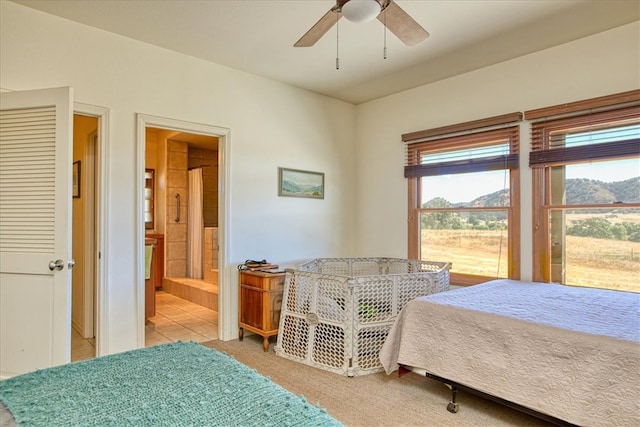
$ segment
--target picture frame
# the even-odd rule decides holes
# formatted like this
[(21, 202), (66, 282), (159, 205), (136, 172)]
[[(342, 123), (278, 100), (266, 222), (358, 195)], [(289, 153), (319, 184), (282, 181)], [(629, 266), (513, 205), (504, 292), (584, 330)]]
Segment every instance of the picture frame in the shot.
[(81, 161), (74, 161), (72, 168), (72, 198), (80, 198), (81, 182)]
[(285, 197), (311, 198), (314, 199), (324, 199), (325, 191), (324, 173), (279, 167), (278, 170), (278, 196)]

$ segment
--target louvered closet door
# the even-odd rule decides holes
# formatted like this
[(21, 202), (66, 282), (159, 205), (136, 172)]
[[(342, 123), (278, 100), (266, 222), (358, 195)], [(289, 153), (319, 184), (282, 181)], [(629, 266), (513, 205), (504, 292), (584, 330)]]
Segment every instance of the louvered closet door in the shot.
[(0, 376), (5, 377), (69, 362), (70, 354), (71, 216), (72, 92), (71, 87), (0, 94)]

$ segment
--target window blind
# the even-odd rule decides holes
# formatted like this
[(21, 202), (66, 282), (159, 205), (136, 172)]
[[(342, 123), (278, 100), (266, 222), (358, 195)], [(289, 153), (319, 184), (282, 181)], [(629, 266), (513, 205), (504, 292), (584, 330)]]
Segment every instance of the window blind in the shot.
[[(525, 113), (525, 118), (534, 117), (531, 129), (531, 150), (528, 163), (532, 167), (540, 167), (571, 163), (619, 158), (619, 159), (640, 156), (640, 90), (596, 99), (591, 102), (584, 101)], [(541, 115), (545, 111), (554, 116)], [(583, 110), (586, 105), (589, 109)]]
[(522, 119), (521, 113), (514, 113), (496, 117), (403, 135), (403, 141), (407, 142), (405, 152), (405, 161), (404, 174), (406, 178), (507, 169), (513, 169), (518, 167), (519, 138), (519, 127), (512, 124)]

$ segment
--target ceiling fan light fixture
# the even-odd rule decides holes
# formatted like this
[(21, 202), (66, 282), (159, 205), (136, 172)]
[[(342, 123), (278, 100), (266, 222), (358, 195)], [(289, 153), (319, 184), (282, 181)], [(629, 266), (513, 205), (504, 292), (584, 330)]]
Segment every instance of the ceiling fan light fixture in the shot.
[(381, 7), (377, 0), (350, 0), (342, 6), (341, 11), (344, 16), (350, 21), (357, 23), (362, 23), (371, 21), (379, 15), (381, 11)]

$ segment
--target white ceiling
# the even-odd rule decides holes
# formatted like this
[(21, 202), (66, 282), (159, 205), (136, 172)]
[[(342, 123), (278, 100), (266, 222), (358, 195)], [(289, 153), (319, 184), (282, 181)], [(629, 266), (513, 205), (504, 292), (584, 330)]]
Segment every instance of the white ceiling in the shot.
[(335, 25), (314, 47), (294, 48), (293, 44), (336, 3), (332, 0), (64, 0), (13, 0), (18, 3), (68, 19), (178, 52), (289, 84), (357, 104), (486, 66), (640, 20), (640, 0), (396, 0), (399, 5), (432, 35), (416, 47), (406, 47), (392, 33), (386, 32), (388, 59), (383, 59), (384, 27), (378, 20), (358, 25), (343, 19), (339, 22), (339, 47), (340, 69), (336, 69), (337, 38)]

